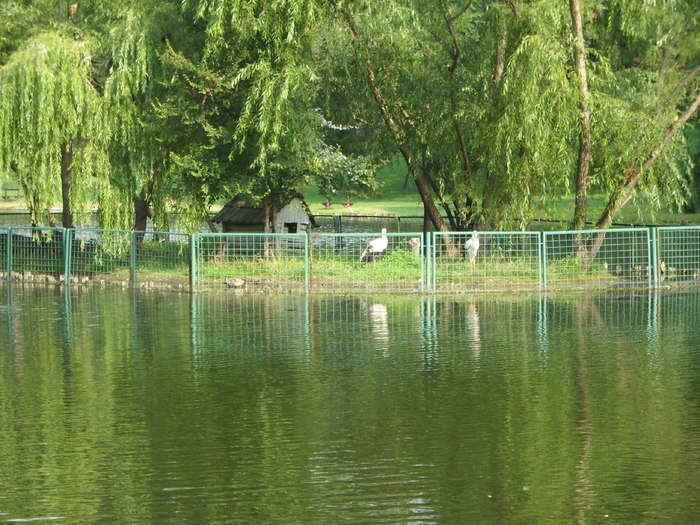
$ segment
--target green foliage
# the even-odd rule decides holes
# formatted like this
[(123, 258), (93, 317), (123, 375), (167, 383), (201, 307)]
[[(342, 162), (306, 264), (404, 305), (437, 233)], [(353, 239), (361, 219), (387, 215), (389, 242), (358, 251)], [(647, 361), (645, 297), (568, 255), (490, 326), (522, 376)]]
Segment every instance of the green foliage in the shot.
[(367, 157), (362, 157), (346, 155), (336, 146), (324, 146), (314, 153), (310, 162), (310, 169), (315, 174), (315, 178), (320, 194), (324, 196), (327, 201), (332, 201), (337, 194), (344, 194), (347, 199), (352, 195), (365, 195), (374, 193), (378, 188), (374, 176), (374, 166)]
[(41, 224), (60, 192), (62, 151), (70, 151), (72, 155), (70, 197), (78, 211), (85, 210), (106, 178), (107, 164), (104, 148), (107, 133), (103, 125), (99, 95), (92, 81), (93, 44), (89, 41), (77, 41), (52, 32), (35, 37), (20, 51), (16, 52), (0, 71), (0, 171), (11, 172), (21, 185), (34, 223)]
[[(376, 192), (375, 170), (400, 152), (410, 166), (429, 182), (432, 194), (459, 230), (479, 225), (495, 227), (517, 220), (523, 227), (542, 202), (571, 192), (578, 154), (579, 90), (574, 66), (571, 18), (566, 3), (544, 0), (521, 2), (264, 0), (140, 0), (116, 7), (101, 0), (85, 0), (70, 17), (67, 2), (2, 0), (0, 22), (0, 177), (19, 180), (36, 223), (58, 199), (61, 149), (72, 152), (72, 197), (80, 210), (97, 198), (105, 227), (130, 228), (134, 197), (154, 209), (157, 228), (167, 229), (164, 210), (176, 207), (193, 230), (214, 202), (236, 195), (272, 208), (303, 187), (315, 184), (325, 199)], [(641, 165), (697, 88), (700, 36), (696, 1), (593, 0), (584, 4), (583, 25), (589, 77), (592, 140), (591, 192), (614, 196), (633, 169)], [(677, 133), (635, 188), (652, 206), (681, 204), (688, 194), (689, 147)]]
[[(436, 197), (453, 213), (459, 226), (481, 221), (494, 227), (516, 217), (525, 225), (535, 202), (570, 192), (578, 155), (577, 120), (579, 99), (573, 61), (571, 20), (566, 4), (545, 0), (526, 2), (459, 5), (450, 2), (430, 3), (385, 1), (340, 4), (341, 18), (328, 22), (317, 44), (327, 51), (323, 77), (330, 79), (326, 107), (363, 126), (369, 152), (402, 144), (434, 182)], [(602, 0), (584, 5), (584, 26), (592, 103), (593, 160), (592, 190), (612, 194), (631, 168), (639, 165), (656, 145), (697, 80), (679, 90), (679, 84), (699, 61), (697, 9), (692, 2), (637, 2)], [(663, 200), (681, 202), (686, 192), (678, 167), (684, 156), (683, 143), (673, 143), (640, 182), (639, 189), (657, 207)], [(384, 105), (399, 131), (390, 131), (391, 125), (381, 119), (376, 107)], [(360, 29), (358, 38), (350, 38), (347, 19)], [(370, 68), (377, 82), (367, 82)], [(380, 90), (384, 100), (379, 104), (375, 89)]]
[(163, 91), (163, 69), (159, 54), (165, 52), (165, 43), (171, 34), (177, 34), (182, 28), (182, 21), (174, 3), (165, 2), (155, 6), (143, 6), (139, 9), (130, 8), (119, 14), (111, 27), (103, 46), (103, 52), (109, 65), (104, 87), (105, 127), (110, 131), (109, 144), (111, 190), (109, 194), (114, 212), (106, 218), (105, 226), (115, 228), (130, 228), (133, 222), (132, 199), (137, 196), (154, 205), (158, 211), (153, 219), (159, 227), (164, 227), (164, 207), (170, 188), (167, 174), (168, 156), (160, 138), (159, 124), (154, 111), (153, 102)]
[(354, 193), (373, 190), (371, 164), (361, 157), (346, 154), (324, 134), (326, 122), (313, 105), (320, 86), (311, 50), (311, 41), (317, 36), (317, 22), (323, 10), (314, 2), (283, 1), (264, 2), (204, 0), (184, 2), (185, 8), (205, 29), (206, 37), (195, 52), (185, 53), (170, 49), (161, 57), (169, 77), (176, 82), (155, 105), (163, 126), (173, 130), (166, 142), (169, 146), (173, 168), (180, 175), (174, 192), (179, 201), (193, 196), (206, 206), (216, 200), (237, 195), (255, 203), (280, 204), (312, 180), (326, 194), (341, 191)]

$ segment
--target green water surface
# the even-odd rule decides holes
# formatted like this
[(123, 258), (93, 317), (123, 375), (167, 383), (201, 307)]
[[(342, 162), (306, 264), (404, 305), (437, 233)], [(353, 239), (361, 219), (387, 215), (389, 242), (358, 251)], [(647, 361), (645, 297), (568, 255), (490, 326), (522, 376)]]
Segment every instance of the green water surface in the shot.
[(12, 286), (0, 291), (0, 522), (260, 524), (409, 523), (543, 523), (700, 524), (700, 295), (698, 291), (504, 297), (266, 296), (200, 295)]

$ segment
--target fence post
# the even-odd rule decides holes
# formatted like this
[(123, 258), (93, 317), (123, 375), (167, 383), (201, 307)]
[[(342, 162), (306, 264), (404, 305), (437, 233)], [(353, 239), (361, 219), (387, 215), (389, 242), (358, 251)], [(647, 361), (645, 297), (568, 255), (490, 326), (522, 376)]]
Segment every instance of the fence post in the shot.
[(429, 284), (427, 276), (428, 272), (428, 266), (426, 254), (426, 250), (428, 250), (428, 240), (426, 236), (422, 232), (418, 255), (420, 260), (421, 268), (421, 291), (429, 290)]
[(190, 262), (189, 275), (189, 284), (190, 292), (196, 292), (196, 238), (197, 234), (190, 234), (189, 237)]
[(428, 271), (429, 278), (429, 288), (432, 292), (436, 290), (436, 272), (437, 260), (436, 262), (437, 254), (437, 242), (438, 232), (427, 232), (426, 234), (429, 240), (428, 243), (428, 250), (429, 272)]
[[(337, 234), (341, 234), (343, 232), (342, 221), (342, 217), (338, 214), (333, 215), (334, 227), (334, 232)], [(342, 235), (337, 235), (335, 238), (335, 246), (337, 250), (342, 250), (344, 245)]]
[(130, 287), (136, 287), (136, 261), (137, 257), (136, 250), (136, 231), (131, 230), (130, 239)]
[(70, 279), (72, 260), (72, 247), (73, 229), (64, 229), (63, 241), (64, 257), (64, 284), (68, 285), (70, 283)]
[(542, 285), (544, 290), (548, 289), (547, 288), (547, 241), (546, 243), (547, 236), (547, 232), (541, 232), (541, 243), (542, 265)]
[(654, 286), (658, 284), (657, 278), (656, 249), (656, 228), (648, 228), (648, 261), (647, 265), (649, 269), (648, 274), (648, 282), (649, 286)]
[(543, 232), (539, 231), (537, 236), (538, 268), (538, 285), (540, 289), (544, 289), (545, 287), (544, 267), (543, 258)]
[(7, 276), (8, 282), (12, 282), (12, 268), (13, 264), (12, 257), (13, 250), (12, 246), (13, 234), (13, 229), (8, 227), (8, 232), (7, 249), (6, 258)]

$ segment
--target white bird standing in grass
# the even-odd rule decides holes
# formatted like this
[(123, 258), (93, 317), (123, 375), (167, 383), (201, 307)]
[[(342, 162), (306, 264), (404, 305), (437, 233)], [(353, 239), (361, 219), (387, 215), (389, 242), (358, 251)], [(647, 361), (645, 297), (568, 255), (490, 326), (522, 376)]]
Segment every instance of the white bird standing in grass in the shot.
[(480, 246), (480, 242), (478, 236), (478, 232), (474, 231), (471, 237), (465, 243), (465, 247), (468, 260), (470, 264), (474, 264), (476, 259), (477, 253)]
[(369, 242), (369, 243), (360, 256), (360, 262), (374, 262), (379, 255), (387, 248), (388, 243), (388, 239), (386, 235), (387, 231), (386, 228), (382, 228), (380, 237), (376, 238)]

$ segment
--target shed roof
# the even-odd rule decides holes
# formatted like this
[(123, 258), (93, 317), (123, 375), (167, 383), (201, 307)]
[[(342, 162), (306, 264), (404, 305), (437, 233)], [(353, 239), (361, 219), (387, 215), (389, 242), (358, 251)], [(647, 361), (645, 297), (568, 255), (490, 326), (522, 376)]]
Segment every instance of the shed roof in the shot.
[[(243, 200), (239, 198), (235, 198), (227, 202), (223, 207), (212, 219), (213, 222), (222, 223), (224, 222), (232, 224), (243, 225), (251, 225), (262, 224), (264, 220), (264, 210), (260, 207), (256, 207), (248, 204)], [(300, 200), (304, 209), (309, 217), (312, 224), (314, 224), (313, 217), (308, 207), (301, 194), (296, 194), (283, 205), (282, 208), (287, 205), (295, 198)]]
[(235, 198), (225, 204), (223, 208), (212, 218), (212, 221), (220, 223), (225, 222), (234, 224), (249, 225), (262, 224), (264, 219), (264, 212), (262, 208), (251, 206), (241, 199)]

